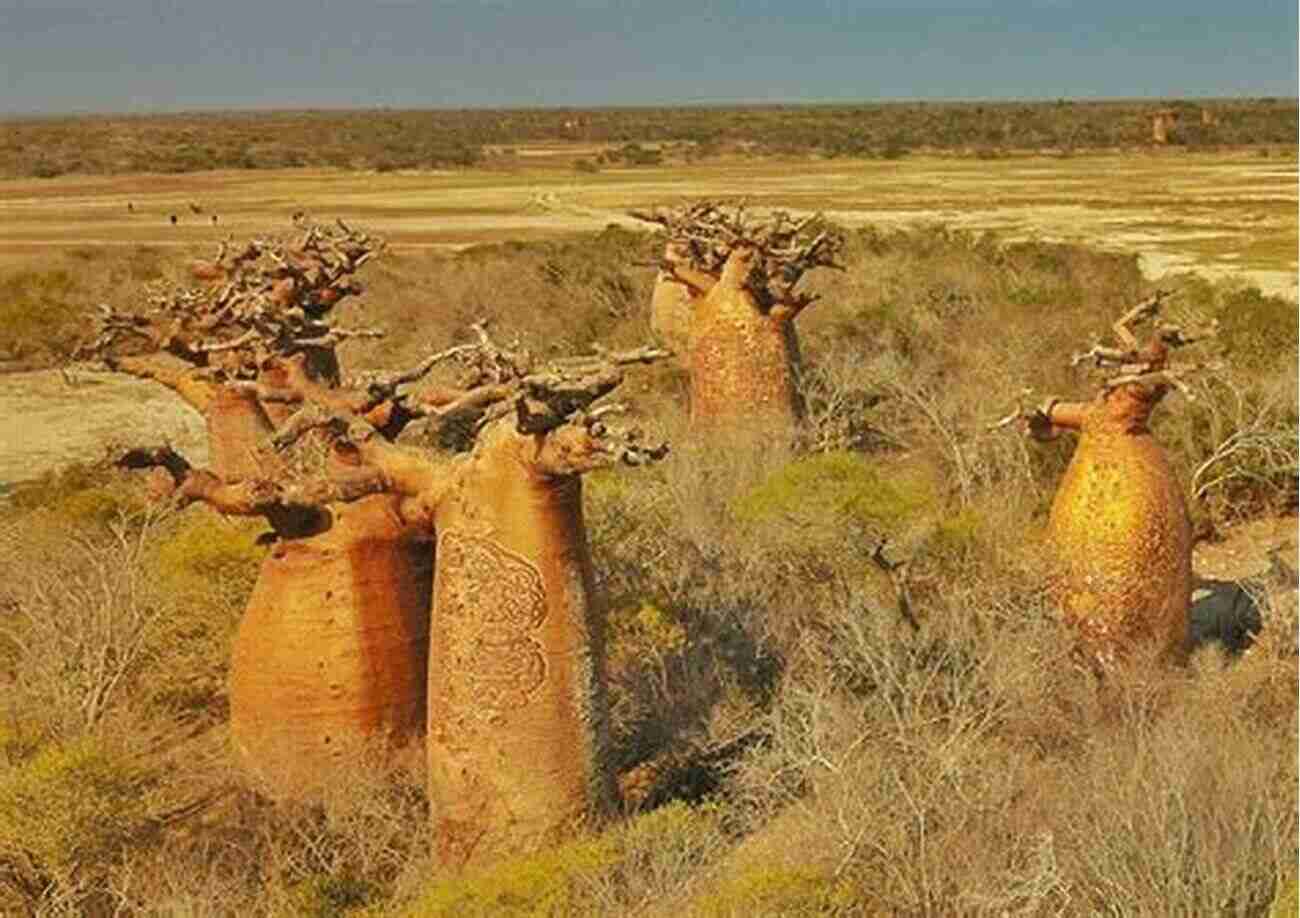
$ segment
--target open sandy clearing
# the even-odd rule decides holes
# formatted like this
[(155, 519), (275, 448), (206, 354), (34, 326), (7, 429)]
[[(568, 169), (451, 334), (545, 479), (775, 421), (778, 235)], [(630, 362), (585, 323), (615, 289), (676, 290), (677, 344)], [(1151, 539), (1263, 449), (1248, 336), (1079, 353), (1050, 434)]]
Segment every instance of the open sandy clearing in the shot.
[[(1193, 269), (1215, 277), (1238, 276), (1268, 292), (1296, 297), (1297, 173), (1295, 163), (1240, 154), (1219, 156), (1171, 152), (1067, 158), (1029, 157), (1000, 160), (913, 157), (898, 161), (742, 161), (719, 164), (620, 169), (580, 176), (562, 163), (526, 164), (512, 171), (436, 171), (372, 174), (306, 170), (201, 173), (171, 176), (78, 177), (0, 182), (0, 254), (27, 255), (44, 248), (102, 244), (203, 245), (228, 234), (252, 234), (287, 225), (288, 216), (300, 208), (322, 217), (343, 216), (387, 236), (395, 247), (461, 246), (510, 238), (538, 238), (618, 223), (633, 225), (626, 210), (701, 196), (746, 197), (754, 206), (823, 211), (846, 224), (892, 226), (931, 221), (1024, 237), (1083, 242), (1138, 254), (1149, 274)], [(204, 213), (192, 214), (189, 203), (199, 203)]]
[(116, 374), (79, 371), (69, 379), (55, 370), (0, 375), (0, 496), (10, 483), (33, 478), (48, 470), (76, 461), (99, 460), (107, 443), (146, 444), (168, 442), (200, 464), (207, 463), (206, 429), (200, 416), (181, 402), (171, 391), (152, 382)]

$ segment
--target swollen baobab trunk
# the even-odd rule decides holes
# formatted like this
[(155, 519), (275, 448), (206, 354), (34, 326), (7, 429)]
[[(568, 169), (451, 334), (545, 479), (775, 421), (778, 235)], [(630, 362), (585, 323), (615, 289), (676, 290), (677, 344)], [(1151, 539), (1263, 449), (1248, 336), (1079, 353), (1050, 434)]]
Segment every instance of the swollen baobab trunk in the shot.
[(742, 206), (728, 207), (706, 202), (663, 213), (636, 215), (665, 227), (668, 238), (652, 305), (652, 321), (664, 329), (660, 334), (687, 344), (690, 381), (692, 426), (697, 430), (747, 431), (765, 436), (789, 437), (802, 415), (798, 381), (800, 355), (793, 320), (817, 297), (794, 291), (804, 274), (813, 267), (833, 267), (843, 238), (823, 226), (817, 216), (796, 221), (780, 211), (762, 220), (751, 220)]
[(377, 493), (352, 503), (334, 503), (321, 508), (323, 532), (277, 540), (266, 557), (233, 644), (229, 688), (232, 739), (241, 765), (276, 793), (299, 795), (328, 764), (379, 738), (399, 742), (423, 731), (432, 552), (427, 536), (402, 520), (399, 497)]
[[(691, 287), (675, 277), (671, 271), (661, 268), (657, 273), (652, 295), (649, 324), (653, 335), (679, 355), (689, 356), (692, 316), (697, 297)], [(688, 258), (688, 253), (682, 246), (670, 242), (665, 246), (664, 259), (666, 263), (679, 263)]]
[(1112, 389), (1091, 404), (1056, 403), (1045, 412), (1054, 427), (1079, 431), (1077, 446), (1054, 499), (1047, 532), (1058, 565), (1051, 584), (1065, 622), (1077, 632), (1082, 647), (1103, 664), (1140, 642), (1156, 641), (1171, 660), (1184, 657), (1192, 584), (1192, 532), (1182, 490), (1162, 448), (1146, 425), (1157, 394), (1136, 384)]
[[(331, 763), (381, 739), (395, 743), (420, 733), (424, 728), (428, 616), (432, 583), (432, 549), (421, 514), (412, 522), (399, 495), (375, 492), (380, 487), (354, 468), (335, 462), (329, 475), (307, 483), (290, 483), (288, 472), (264, 451), (266, 477), (226, 482), (209, 470), (195, 469), (169, 449), (131, 451), (121, 461), (126, 467), (166, 469), (181, 503), (202, 502), (225, 515), (262, 516), (272, 525), (272, 547), (263, 564), (234, 641), (229, 683), (231, 733), (238, 763), (262, 788), (277, 797), (308, 797)], [(423, 491), (436, 492), (426, 471)]]
[(429, 645), (428, 730), (429, 797), (439, 860), (453, 868), (538, 848), (610, 811), (615, 795), (608, 745), (603, 611), (596, 598), (581, 501), (581, 474), (614, 463), (639, 465), (665, 455), (666, 446), (644, 444), (637, 429), (615, 431), (602, 419), (623, 407), (591, 405), (622, 382), (621, 365), (660, 359), (667, 353), (655, 349), (544, 361), (494, 348), (481, 330), (475, 373), (465, 388), (443, 390), (433, 400), (433, 424), (425, 436), (440, 443), (451, 430), (468, 431), (467, 450), (448, 462), (443, 473), (427, 474), (414, 453), (365, 434), (351, 441), (361, 461), (385, 487), (405, 496), (403, 514), (426, 521), (437, 537)]
[(535, 847), (613, 806), (614, 788), (606, 749), (608, 734), (602, 610), (597, 608), (581, 504), (580, 456), (565, 453), (583, 449), (577, 429), (561, 429), (544, 438), (520, 434), (509, 421), (498, 421), (481, 434), (476, 448), (458, 469), (456, 483), (436, 511), (437, 550), (429, 661), (428, 718), (429, 785), (440, 859), (455, 865)]
[(785, 312), (764, 311), (745, 284), (756, 256), (752, 250), (736, 249), (725, 264), (720, 278), (698, 303), (692, 317), (690, 355), (690, 418), (695, 429), (746, 428), (771, 434), (790, 433), (802, 414), (797, 385), (799, 354), (794, 328)]
[(1137, 643), (1156, 643), (1163, 657), (1174, 662), (1185, 660), (1192, 581), (1192, 533), (1183, 492), (1165, 453), (1148, 428), (1151, 412), (1171, 388), (1186, 389), (1182, 376), (1205, 365), (1175, 365), (1167, 361), (1169, 350), (1196, 341), (1174, 325), (1159, 324), (1149, 344), (1141, 347), (1130, 326), (1157, 315), (1163, 301), (1161, 293), (1130, 310), (1113, 325), (1120, 347), (1095, 346), (1072, 361), (1115, 370), (1092, 403), (1069, 403), (1051, 399), (1035, 412), (1018, 415), (1030, 433), (1038, 439), (1053, 439), (1065, 430), (1079, 433), (1078, 444), (1055, 497), (1048, 524), (1048, 536), (1055, 563), (1050, 583), (1064, 621), (1076, 632), (1081, 650), (1102, 669), (1130, 652)]

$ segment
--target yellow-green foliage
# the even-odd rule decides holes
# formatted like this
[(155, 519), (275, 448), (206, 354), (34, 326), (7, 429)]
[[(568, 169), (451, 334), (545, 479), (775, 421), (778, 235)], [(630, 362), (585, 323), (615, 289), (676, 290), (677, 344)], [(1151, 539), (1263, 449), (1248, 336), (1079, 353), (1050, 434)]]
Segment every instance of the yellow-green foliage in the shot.
[(35, 729), (24, 729), (24, 725), (10, 720), (0, 721), (0, 768), (17, 763), (29, 757), (36, 749), (39, 743), (38, 735)]
[(1300, 886), (1294, 874), (1289, 879), (1281, 880), (1278, 886), (1278, 891), (1270, 913), (1270, 918), (1292, 918), (1300, 914)]
[(1179, 297), (1172, 302), (1172, 314), (1177, 317), (1180, 307), (1199, 317), (1215, 318), (1221, 324), (1216, 342), (1226, 350), (1229, 363), (1238, 368), (1264, 370), (1281, 362), (1294, 364), (1297, 337), (1300, 333), (1300, 316), (1294, 303), (1279, 296), (1262, 294), (1256, 287), (1233, 288), (1225, 284), (1215, 285), (1196, 274), (1179, 276), (1176, 286)]
[(614, 609), (608, 619), (611, 654), (616, 656), (622, 653), (643, 654), (647, 649), (660, 654), (678, 651), (685, 645), (687, 638), (686, 629), (674, 612), (646, 599)]
[(105, 750), (92, 735), (68, 743), (49, 745), (0, 772), (0, 862), (19, 864), (31, 875), (66, 884), (75, 872), (96, 865), (103, 869), (113, 863), (115, 850), (135, 841), (147, 815), (147, 786), (151, 779), (140, 767)]
[(909, 466), (889, 465), (854, 453), (834, 452), (803, 457), (788, 463), (734, 503), (733, 512), (743, 522), (764, 523), (777, 521), (854, 523), (866, 527), (890, 529), (910, 521), (932, 509), (938, 496), (931, 480), (920, 470)]
[(689, 914), (703, 918), (751, 918), (755, 916), (845, 916), (854, 914), (859, 902), (851, 886), (826, 874), (807, 869), (795, 869), (760, 866), (723, 879), (711, 893), (694, 902)]
[(927, 549), (934, 554), (951, 557), (961, 557), (975, 548), (978, 543), (984, 521), (982, 516), (976, 509), (968, 507), (939, 519), (928, 541)]
[(145, 504), (140, 494), (124, 480), (114, 477), (110, 470), (98, 465), (74, 463), (60, 469), (47, 472), (36, 479), (15, 488), (9, 504), (17, 512), (40, 510), (50, 513), (64, 524), (103, 526), (142, 510)]
[(42, 351), (64, 356), (70, 353), (81, 308), (77, 305), (76, 282), (65, 269), (42, 271), (24, 270), (0, 280), (0, 349), (15, 357), (26, 357)]
[(413, 918), (464, 918), (500, 916), (504, 918), (559, 918), (573, 914), (578, 908), (582, 882), (609, 869), (617, 860), (618, 850), (611, 838), (580, 839), (539, 853), (513, 859), (439, 883), (405, 913)]
[(183, 595), (209, 590), (218, 583), (228, 587), (251, 586), (265, 552), (256, 543), (256, 535), (266, 527), (257, 521), (225, 519), (201, 507), (187, 512), (174, 531), (159, 547), (156, 563), (159, 579), (171, 590)]
[(343, 918), (348, 915), (358, 914), (376, 896), (376, 888), (371, 884), (347, 877), (325, 876), (315, 876), (297, 883), (289, 892), (289, 901), (282, 913), (285, 918)]
[(725, 840), (718, 811), (709, 805), (693, 807), (676, 802), (616, 826), (598, 836), (581, 838), (542, 852), (507, 860), (489, 867), (440, 882), (401, 914), (417, 918), (439, 918), (443, 916), (500, 916), (511, 918), (606, 914), (653, 903), (678, 887), (684, 877), (725, 850)]

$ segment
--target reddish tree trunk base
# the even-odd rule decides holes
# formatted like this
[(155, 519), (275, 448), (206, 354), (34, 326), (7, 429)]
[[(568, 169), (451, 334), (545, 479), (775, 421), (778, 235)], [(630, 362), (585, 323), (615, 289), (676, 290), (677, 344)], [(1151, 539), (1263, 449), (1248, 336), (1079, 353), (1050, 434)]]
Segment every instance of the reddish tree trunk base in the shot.
[(295, 796), (310, 792), (314, 772), (379, 737), (395, 742), (419, 733), (424, 724), (428, 619), (432, 575), (429, 545), (416, 539), (397, 514), (399, 497), (379, 494), (348, 505), (332, 505), (332, 526), (319, 536), (280, 542), (267, 558), (234, 643), (230, 681), (231, 727), (236, 754), (243, 767), (275, 795)]

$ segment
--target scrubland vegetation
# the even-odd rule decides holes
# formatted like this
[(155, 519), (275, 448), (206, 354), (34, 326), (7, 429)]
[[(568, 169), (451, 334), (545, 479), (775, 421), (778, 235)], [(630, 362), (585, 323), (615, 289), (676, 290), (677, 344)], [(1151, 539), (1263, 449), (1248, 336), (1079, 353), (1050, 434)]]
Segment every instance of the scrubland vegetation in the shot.
[[(612, 728), (627, 819), (538, 854), (458, 877), (441, 874), (431, 859), (422, 749), (393, 760), (344, 762), (314, 804), (271, 804), (244, 787), (230, 766), (224, 692), (230, 640), (257, 571), (259, 527), (195, 507), (180, 513), (147, 502), (141, 483), (89, 464), (20, 487), (0, 524), (0, 912), (54, 914), (311, 915), (1264, 915), (1294, 893), (1297, 852), (1297, 608), (1293, 589), (1270, 588), (1259, 642), (1237, 662), (1204, 647), (1186, 670), (1169, 671), (1139, 657), (1101, 682), (1076, 662), (1046, 596), (1038, 533), (1071, 449), (1068, 439), (1041, 447), (987, 428), (1029, 384), (1037, 396), (1091, 393), (1063, 356), (1147, 291), (1134, 258), (1044, 243), (1015, 243), (938, 228), (850, 234), (842, 273), (814, 272), (808, 286), (825, 297), (800, 320), (808, 423), (800, 444), (699, 442), (686, 437), (685, 378), (669, 365), (631, 373), (623, 389), (675, 445), (669, 459), (636, 475), (590, 474), (584, 499), (595, 569), (608, 614)], [(403, 366), (485, 316), (540, 351), (643, 343), (657, 241), (612, 230), (556, 242), (479, 247), (454, 256), (391, 256), (372, 265), (364, 310), (389, 336), (345, 345), (356, 365)], [(1229, 366), (1198, 382), (1195, 402), (1171, 394), (1154, 423), (1187, 489), (1202, 534), (1250, 517), (1297, 509), (1297, 315), (1294, 303), (1185, 276), (1174, 304), (1219, 318)], [(179, 275), (180, 260), (86, 249), (6, 283), (3, 347), (60, 355), (59, 330), (105, 290), (102, 278)]]
[(273, 169), (306, 166), (382, 170), (509, 164), (516, 145), (575, 140), (607, 147), (598, 160), (584, 159), (586, 170), (602, 164), (655, 165), (667, 155), (679, 161), (739, 152), (749, 155), (806, 154), (897, 158), (915, 150), (953, 150), (991, 158), (1016, 150), (1070, 151), (1150, 145), (1152, 112), (1167, 107), (1178, 115), (1170, 143), (1189, 148), (1281, 145), (1294, 153), (1297, 121), (1295, 98), (1083, 102), (893, 103), (785, 106), (571, 109), (252, 112), (134, 116), (89, 116), (9, 119), (0, 138), (0, 177), (51, 177), (63, 174), (176, 173), (215, 169)]

